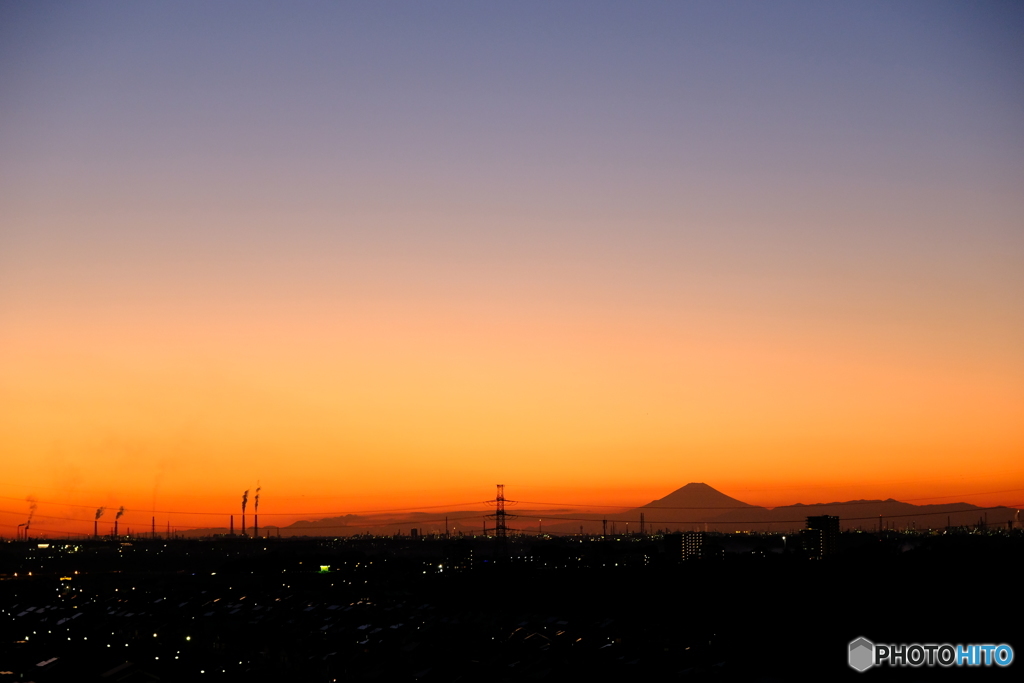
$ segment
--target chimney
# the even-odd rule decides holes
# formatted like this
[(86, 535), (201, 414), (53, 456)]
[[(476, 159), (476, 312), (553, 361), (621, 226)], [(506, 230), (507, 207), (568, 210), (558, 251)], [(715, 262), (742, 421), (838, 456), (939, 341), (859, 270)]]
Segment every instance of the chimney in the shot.
[(246, 518), (245, 518), (249, 492), (248, 489), (244, 491), (242, 498), (241, 505), (242, 522), (241, 529), (241, 536), (246, 537)]
[(259, 538), (258, 515), (261, 488), (258, 481), (254, 502), (254, 516), (253, 537), (257, 539)]
[(229, 534), (230, 536), (234, 536), (234, 517), (232, 514), (230, 517), (230, 530)]

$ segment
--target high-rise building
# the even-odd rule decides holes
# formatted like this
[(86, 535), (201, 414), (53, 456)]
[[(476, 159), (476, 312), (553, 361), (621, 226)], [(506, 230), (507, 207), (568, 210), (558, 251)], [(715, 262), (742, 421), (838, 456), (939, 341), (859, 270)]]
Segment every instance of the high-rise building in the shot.
[(705, 557), (705, 551), (706, 541), (704, 532), (689, 532), (683, 534), (682, 543), (682, 551), (683, 559), (699, 559)]
[(840, 529), (840, 517), (831, 515), (807, 516), (807, 527), (802, 533), (805, 550), (810, 558), (819, 559), (837, 554)]
[(664, 537), (664, 545), (666, 554), (674, 561), (697, 559), (721, 559), (725, 556), (722, 547), (708, 534), (704, 532), (667, 533)]

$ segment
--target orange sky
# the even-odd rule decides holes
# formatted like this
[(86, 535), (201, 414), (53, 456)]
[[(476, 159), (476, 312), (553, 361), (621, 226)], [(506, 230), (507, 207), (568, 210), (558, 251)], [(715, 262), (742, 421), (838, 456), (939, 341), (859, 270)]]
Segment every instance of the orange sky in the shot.
[(241, 23), (232, 9), (210, 2), (173, 10), (142, 3), (129, 9), (82, 3), (53, 12), (28, 4), (0, 8), (0, 492), (0, 533), (11, 536), (34, 495), (50, 529), (89, 531), (93, 508), (127, 506), (126, 525), (148, 525), (151, 510), (173, 510), (175, 526), (206, 525), (199, 512), (236, 513), (242, 491), (262, 482), (266, 516), (482, 501), (504, 482), (512, 499), (563, 503), (640, 505), (696, 480), (747, 502), (771, 506), (866, 497), (1004, 504), (1024, 503), (1024, 97), (1019, 38), (1011, 11), (955, 4), (919, 13), (885, 6), (802, 7), (669, 3), (644, 7), (480, 4), (454, 11), (422, 6), (268, 5)]
[[(165, 310), (51, 311), (5, 332), (2, 349), (7, 365), (0, 406), (6, 477), (0, 486), (6, 525), (24, 522), (24, 496), (87, 508), (40, 507), (39, 514), (92, 518), (91, 506), (126, 506), (132, 509), (236, 513), (242, 490), (263, 483), (263, 514), (332, 512), (481, 501), (492, 496), (494, 483), (506, 483), (511, 499), (588, 504), (640, 505), (690, 481), (703, 481), (746, 502), (767, 505), (870, 497), (927, 498), (994, 504), (1024, 501), (1024, 492), (944, 497), (1023, 488), (1020, 379), (982, 356), (962, 357), (957, 342), (922, 345), (923, 333), (849, 327), (834, 321), (796, 321), (757, 312), (659, 310), (657, 305), (587, 308), (514, 302), (495, 309), (483, 295), (458, 301), (382, 300), (340, 304), (263, 300), (258, 316), (208, 302), (174, 318)], [(206, 525), (204, 519), (174, 515), (175, 525)], [(148, 513), (132, 512), (126, 523), (148, 522)], [(81, 527), (51, 520), (46, 529)]]

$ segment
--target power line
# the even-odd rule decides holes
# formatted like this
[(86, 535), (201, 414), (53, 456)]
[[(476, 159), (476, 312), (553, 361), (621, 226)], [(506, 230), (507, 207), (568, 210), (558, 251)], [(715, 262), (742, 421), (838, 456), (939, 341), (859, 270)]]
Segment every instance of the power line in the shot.
[[(482, 519), (488, 516), (484, 514), (476, 514), (456, 517), (451, 516), (432, 519), (424, 519), (393, 521), (386, 522), (348, 525), (344, 524), (304, 524), (297, 527), (291, 526), (286, 528), (299, 529), (326, 528), (355, 528), (368, 527), (366, 528), (393, 526), (403, 526), (413, 524), (441, 523), (448, 519), (452, 521), (457, 521), (469, 519)], [(99, 521), (105, 524), (113, 524), (113, 520), (87, 520), (83, 518), (62, 516), (35, 514), (32, 518), (41, 518), (54, 520), (76, 522)], [(0, 510), (0, 513), (14, 514), (18, 515), (23, 514), (19, 511)], [(18, 525), (0, 524), (0, 526), (13, 527)], [(32, 529), (39, 528), (32, 525)]]
[(543, 505), (551, 505), (574, 508), (624, 508), (628, 510), (638, 509), (655, 510), (725, 510), (757, 508), (771, 510), (783, 508), (804, 507), (808, 508), (844, 505), (864, 505), (891, 502), (904, 503), (917, 500), (931, 500), (943, 498), (954, 498), (966, 496), (987, 495), (1024, 491), (1024, 488), (1006, 490), (957, 494), (942, 496), (918, 497), (914, 498), (878, 500), (866, 500), (805, 504), (800, 503), (770, 507), (747, 504), (736, 506), (690, 506), (686, 507), (654, 505), (655, 501), (642, 506), (593, 504), (540, 501), (517, 501), (522, 504)]
[[(625, 508), (623, 512), (630, 510), (656, 511), (665, 510), (704, 510), (709, 511), (798, 509), (802, 511), (813, 511), (819, 508), (838, 506), (873, 505), (888, 503), (905, 503), (912, 500), (932, 500), (936, 498), (952, 498), (964, 496), (983, 495), (1024, 491), (1020, 488), (997, 491), (957, 494), (939, 497), (910, 498), (903, 500), (868, 500), (779, 506), (772, 508), (749, 505), (712, 507), (690, 506), (663, 506), (631, 508), (625, 505), (586, 504), (533, 501), (502, 501), (510, 504), (519, 503), (538, 505), (552, 505), (575, 508)], [(308, 517), (325, 517), (333, 515), (376, 514), (462, 507), (466, 506), (496, 504), (497, 500), (485, 501), (472, 501), (437, 505), (365, 510), (260, 513), (266, 516)], [(212, 512), (123, 508), (125, 513), (158, 514), (184, 516), (230, 516), (231, 512)], [(956, 511), (943, 510), (930, 512), (919, 511), (911, 514), (885, 515), (886, 518), (895, 518), (942, 514), (952, 514), (970, 510)], [(50, 505), (95, 510), (97, 506), (91, 505), (34, 500), (35, 504)], [(74, 521), (91, 521), (82, 518), (35, 514), (36, 517)], [(394, 523), (380, 523), (372, 526), (383, 526), (421, 522), (428, 520), (405, 520)], [(670, 523), (674, 524), (701, 523), (708, 520), (696, 522), (662, 521), (646, 520), (647, 523)], [(564, 521), (594, 521), (587, 518), (566, 517), (559, 515), (558, 519)], [(1004, 507), (1016, 507), (1017, 504), (974, 508), (972, 510), (989, 510)], [(0, 500), (26, 502), (25, 498), (0, 496)], [(726, 520), (720, 523), (744, 524), (757, 522)], [(25, 511), (0, 510), (0, 513), (19, 515)], [(798, 522), (803, 520), (772, 520), (772, 523)], [(878, 517), (843, 518), (853, 520), (877, 518)], [(549, 514), (558, 514), (553, 511), (537, 511)], [(468, 519), (477, 517), (463, 517)]]
[[(713, 519), (687, 520), (645, 520), (647, 524), (716, 524), (720, 525), (802, 523), (806, 522), (806, 516), (799, 519), (728, 520), (717, 521)], [(976, 512), (999, 509), (1011, 509), (1024, 506), (1024, 503), (1016, 503), (1008, 506), (976, 507), (960, 510), (949, 510), (893, 515), (880, 515), (885, 519), (904, 518), (937, 515), (948, 515), (971, 512)], [(552, 517), (552, 520), (563, 521), (576, 521), (593, 522), (602, 521), (593, 518), (571, 517)], [(879, 514), (866, 517), (841, 517), (842, 521), (847, 522), (851, 521), (878, 520)]]
[[(260, 513), (261, 515), (278, 516), (304, 516), (360, 514), (368, 514), (392, 512), (402, 512), (431, 509), (451, 508), (472, 505), (485, 505), (488, 501), (472, 501), (466, 502), (424, 506), (367, 510), (355, 510), (333, 511)], [(126, 508), (125, 512), (137, 512), (149, 514), (199, 515), (220, 516), (234, 514), (230, 512), (210, 512), (190, 511), (156, 510), (148, 508)], [(36, 504), (41, 504), (88, 509), (96, 509), (96, 505), (65, 503), (50, 501), (36, 500)], [(0, 500), (12, 500), (26, 503), (25, 498), (5, 496), (0, 496)]]
[[(475, 519), (493, 518), (495, 515), (476, 514), (457, 517), (442, 517), (434, 519), (403, 520), (399, 521), (348, 525), (344, 524), (311, 524), (288, 528), (301, 529), (324, 528), (347, 528), (397, 526), (413, 524), (441, 523), (448, 519), (452, 521)], [(1012, 509), (1024, 507), (1024, 503), (1015, 503), (1008, 505), (981, 507), (973, 507), (968, 509), (921, 512), (893, 515), (887, 514), (862, 517), (842, 517), (843, 521), (877, 520), (880, 515), (885, 519), (905, 518), (925, 516), (946, 515), (1002, 509)], [(799, 519), (726, 520), (718, 521), (711, 519), (689, 520), (644, 520), (649, 524), (758, 524), (801, 523), (806, 521), (806, 516)], [(35, 514), (33, 517), (65, 521), (82, 522), (91, 521), (82, 518)], [(557, 516), (551, 518), (552, 522), (576, 521), (591, 522), (601, 521), (594, 518)], [(0, 513), (15, 514), (23, 514), (19, 511), (0, 510)], [(17, 525), (0, 524), (0, 526), (13, 527)]]
[[(31, 529), (32, 532), (44, 532), (66, 536), (80, 536), (86, 538), (92, 538), (93, 534), (89, 533), (78, 532), (63, 530), (58, 530), (32, 526)], [(3, 527), (14, 528), (23, 525), (0, 524)], [(36, 540), (34, 537), (32, 540)]]

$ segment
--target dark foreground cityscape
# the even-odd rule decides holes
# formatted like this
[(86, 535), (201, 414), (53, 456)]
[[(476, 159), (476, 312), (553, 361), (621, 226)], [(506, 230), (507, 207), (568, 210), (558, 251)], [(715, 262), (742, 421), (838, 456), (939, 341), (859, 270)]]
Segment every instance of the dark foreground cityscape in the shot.
[(822, 515), (797, 536), (771, 533), (675, 533), (496, 537), (435, 535), (260, 539), (224, 536), (204, 539), (125, 538), (72, 541), (33, 539), (0, 543), (0, 681), (291, 681), (836, 680), (1017, 680), (1019, 666), (879, 668), (860, 674), (847, 666), (847, 644), (862, 635), (876, 642), (1020, 643), (1021, 573), (1024, 533), (1014, 528), (959, 527), (924, 531), (839, 531), (839, 519)]

